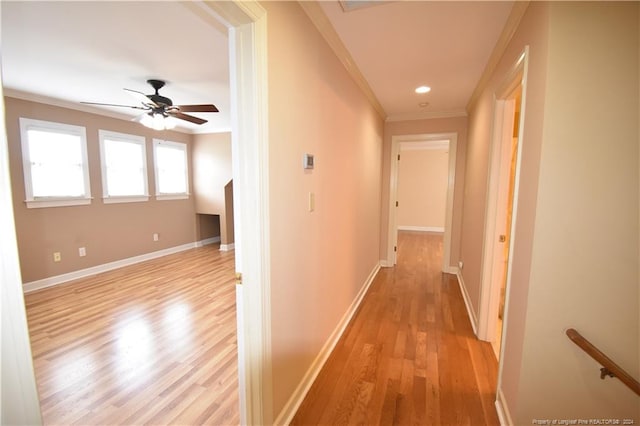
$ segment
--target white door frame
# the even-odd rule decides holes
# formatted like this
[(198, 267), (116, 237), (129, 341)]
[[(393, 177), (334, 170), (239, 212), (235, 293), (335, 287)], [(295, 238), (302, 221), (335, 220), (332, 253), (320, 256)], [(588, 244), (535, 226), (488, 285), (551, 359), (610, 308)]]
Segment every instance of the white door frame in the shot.
[(449, 140), (449, 148), (448, 183), (447, 193), (443, 255), (443, 262), (442, 271), (448, 273), (455, 273), (455, 268), (450, 266), (451, 248), (451, 232), (453, 217), (453, 204), (455, 184), (455, 175), (457, 151), (457, 133), (432, 133), (428, 134), (417, 134), (392, 136), (391, 154), (389, 159), (390, 163), (390, 179), (389, 214), (387, 260), (383, 266), (393, 267), (396, 263), (397, 258), (396, 253), (398, 234), (396, 212), (396, 206), (398, 186), (398, 158), (401, 143), (411, 143)]
[(201, 2), (219, 16), (229, 29), (230, 75), (232, 106), (232, 156), (233, 166), (236, 269), (240, 275), (236, 286), (239, 393), (241, 425), (271, 424), (273, 419), (271, 360), (269, 198), (269, 165), (267, 75), (267, 13), (258, 2), (241, 0), (230, 2)]
[(5, 118), (3, 87), (0, 79), (0, 235), (0, 253), (1, 313), (1, 381), (0, 424), (16, 424), (41, 425), (42, 421), (31, 350), (17, 244), (9, 169), (8, 145)]
[[(520, 170), (522, 158), (522, 138), (525, 119), (526, 91), (528, 59), (528, 45), (509, 71), (494, 95), (494, 111), (492, 144), (490, 158), (490, 171), (487, 190), (487, 196), (482, 263), (482, 270), (478, 330), (477, 336), (481, 340), (492, 342), (496, 339), (496, 331), (502, 278), (496, 264), (501, 257), (498, 252), (504, 249), (498, 238), (501, 232), (497, 217), (501, 202), (505, 202), (501, 195), (500, 186), (504, 173), (501, 166), (505, 151), (511, 147), (512, 135), (505, 135), (505, 120), (513, 119), (513, 104), (508, 98), (518, 87), (522, 86), (521, 106), (518, 139), (518, 150), (516, 159), (511, 227), (507, 268), (507, 276), (502, 341), (507, 339), (508, 305), (510, 289), (514, 243), (517, 236), (515, 232), (517, 217), (517, 204), (519, 192)], [(501, 370), (505, 344), (501, 344), (499, 370)], [(508, 143), (510, 147), (504, 147), (503, 142)], [(505, 116), (511, 114), (510, 118)]]

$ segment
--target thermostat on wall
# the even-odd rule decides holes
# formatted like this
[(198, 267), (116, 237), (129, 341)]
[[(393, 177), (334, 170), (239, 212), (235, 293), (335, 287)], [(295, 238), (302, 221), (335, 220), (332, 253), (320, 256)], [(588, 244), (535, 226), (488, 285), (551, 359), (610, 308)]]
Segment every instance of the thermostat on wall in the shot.
[(314, 167), (314, 156), (311, 154), (306, 154), (304, 155), (303, 164), (303, 168), (306, 169), (313, 169)]

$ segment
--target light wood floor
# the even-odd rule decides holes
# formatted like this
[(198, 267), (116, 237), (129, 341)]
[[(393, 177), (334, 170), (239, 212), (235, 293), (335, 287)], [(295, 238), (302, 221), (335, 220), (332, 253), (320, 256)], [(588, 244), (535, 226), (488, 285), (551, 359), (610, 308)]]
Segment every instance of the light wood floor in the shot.
[(372, 285), (359, 310), (321, 372), (298, 411), (292, 424), (299, 425), (319, 424), (324, 425), (358, 424), (369, 425), (499, 425), (494, 406), (497, 371), (497, 363), (490, 344), (478, 341), (473, 334), (455, 275), (441, 274), (442, 237), (432, 234), (402, 232), (399, 238), (398, 264), (396, 268), (383, 268)]
[(219, 252), (217, 244), (180, 253), (29, 294), (25, 297), (39, 394), (45, 424), (70, 425), (160, 424), (223, 425), (238, 424), (236, 311), (234, 277), (234, 253)]

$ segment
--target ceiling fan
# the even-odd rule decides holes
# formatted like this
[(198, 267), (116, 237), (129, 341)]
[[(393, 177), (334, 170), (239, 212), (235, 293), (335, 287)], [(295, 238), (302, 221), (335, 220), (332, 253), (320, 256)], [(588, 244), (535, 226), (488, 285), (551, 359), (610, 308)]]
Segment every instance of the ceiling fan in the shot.
[(175, 126), (175, 122), (173, 118), (184, 120), (199, 125), (206, 123), (208, 121), (192, 115), (185, 114), (185, 112), (209, 112), (214, 113), (219, 111), (215, 105), (211, 104), (187, 105), (173, 105), (172, 100), (159, 94), (159, 90), (166, 85), (165, 81), (153, 79), (150, 79), (146, 82), (151, 85), (156, 93), (147, 95), (141, 92), (125, 88), (124, 90), (141, 102), (141, 106), (124, 105), (103, 103), (87, 102), (80, 102), (84, 104), (131, 108), (146, 111), (136, 119), (146, 126), (159, 130), (169, 129)]

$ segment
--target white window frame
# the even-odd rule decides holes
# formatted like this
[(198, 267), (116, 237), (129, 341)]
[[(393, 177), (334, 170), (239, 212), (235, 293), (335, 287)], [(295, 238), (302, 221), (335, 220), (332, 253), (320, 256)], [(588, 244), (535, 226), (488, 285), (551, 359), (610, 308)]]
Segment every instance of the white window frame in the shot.
[[(156, 192), (155, 196), (157, 200), (170, 200), (189, 199), (189, 170), (188, 151), (186, 143), (174, 142), (158, 139), (153, 139), (154, 168), (155, 174), (155, 186)], [(159, 186), (159, 173), (157, 159), (157, 148), (161, 146), (166, 146), (184, 151), (185, 157), (185, 191), (178, 193), (161, 193)]]
[[(99, 129), (100, 156), (102, 178), (103, 200), (105, 204), (115, 203), (138, 202), (143, 202), (148, 201), (149, 197), (148, 182), (147, 153), (146, 155), (146, 137), (122, 133)], [(142, 148), (142, 156), (143, 194), (126, 196), (120, 195), (110, 195), (108, 185), (108, 174), (105, 150), (106, 140), (112, 140), (140, 145)]]
[[(86, 205), (90, 204), (92, 199), (90, 187), (89, 164), (88, 165), (86, 127), (20, 117), (21, 144), (22, 150), (24, 182), (25, 184), (25, 201), (27, 208), (41, 208), (67, 206)], [(33, 187), (31, 167), (31, 158), (28, 137), (28, 131), (34, 129), (55, 133), (61, 133), (79, 136), (81, 141), (81, 155), (84, 184), (84, 194), (76, 197), (70, 196), (59, 196), (35, 197), (33, 194)]]

